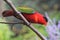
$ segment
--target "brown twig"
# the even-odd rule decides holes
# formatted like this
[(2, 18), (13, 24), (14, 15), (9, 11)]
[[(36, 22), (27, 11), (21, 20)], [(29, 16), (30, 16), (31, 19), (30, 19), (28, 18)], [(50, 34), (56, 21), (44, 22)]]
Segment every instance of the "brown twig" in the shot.
[(32, 24), (29, 23), (21, 13), (22, 12), (20, 12), (17, 10), (16, 9), (12, 2), (9, 0), (4, 0), (12, 9), (14, 12), (20, 16), (29, 28), (33, 31), (39, 36), (41, 40), (46, 40), (46, 38), (39, 32), (38, 31), (38, 30), (33, 27)]
[(2, 24), (26, 24), (23, 22), (0, 22)]

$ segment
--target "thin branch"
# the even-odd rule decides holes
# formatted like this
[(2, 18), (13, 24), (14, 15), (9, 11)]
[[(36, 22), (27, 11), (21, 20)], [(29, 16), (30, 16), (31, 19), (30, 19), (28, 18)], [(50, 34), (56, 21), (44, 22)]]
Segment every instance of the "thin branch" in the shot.
[(55, 24), (53, 22), (49, 17), (47, 12), (45, 12), (45, 14), (47, 18), (51, 24)]
[(47, 18), (51, 24), (56, 26), (57, 27), (54, 22), (49, 18), (51, 17), (49, 17), (47, 12), (45, 12), (45, 14)]
[(0, 24), (24, 24), (26, 23), (20, 22), (0, 22)]
[(33, 27), (31, 23), (29, 23), (21, 13), (22, 12), (20, 12), (17, 10), (16, 9), (12, 2), (9, 0), (4, 0), (12, 9), (15, 13), (16, 14), (18, 14), (23, 20), (26, 24), (27, 26), (28, 27), (33, 31), (39, 36), (41, 40), (46, 40), (46, 38), (39, 32), (38, 31), (38, 30)]

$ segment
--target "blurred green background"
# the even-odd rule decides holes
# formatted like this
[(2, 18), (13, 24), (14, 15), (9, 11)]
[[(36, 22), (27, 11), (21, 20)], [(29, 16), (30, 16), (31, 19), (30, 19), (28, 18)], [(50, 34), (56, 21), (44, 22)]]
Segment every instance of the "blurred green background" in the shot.
[[(49, 16), (52, 20), (55, 16), (56, 20), (60, 20), (60, 0), (11, 0), (16, 7), (21, 6), (25, 6), (30, 7), (43, 14), (44, 15), (45, 15), (45, 11), (46, 13), (47, 11)], [(40, 40), (38, 36), (29, 28), (25, 25), (21, 24), (15, 24), (14, 26), (11, 24), (0, 24), (0, 40)], [(33, 24), (33, 25), (37, 30), (38, 28), (38, 31), (44, 35), (46, 38), (48, 35), (48, 33), (47, 33), (45, 28), (47, 28), (43, 26), (38, 24)], [(8, 17), (6, 18), (0, 17), (0, 21), (4, 21), (13, 22), (11, 21), (16, 22), (18, 22), (21, 21), (13, 17)], [(5, 8), (2, 8), (3, 10), (6, 9), (4, 10), (9, 9), (11, 8), (5, 3), (4, 2), (5, 1), (0, 1), (1, 2), (3, 2), (3, 6)], [(15, 35), (16, 31), (19, 35), (20, 36), (13, 38), (10, 36)], [(11, 27), (13, 26), (13, 29), (11, 31)]]

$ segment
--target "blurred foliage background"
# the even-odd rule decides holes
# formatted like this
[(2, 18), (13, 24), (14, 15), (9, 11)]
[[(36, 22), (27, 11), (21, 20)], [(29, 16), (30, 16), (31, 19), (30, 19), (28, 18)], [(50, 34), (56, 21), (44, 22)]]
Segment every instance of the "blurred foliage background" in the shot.
[[(26, 6), (26, 7), (30, 7), (41, 13), (44, 15), (45, 15), (45, 12), (48, 12), (49, 16), (51, 19), (54, 18), (55, 16), (56, 20), (60, 20), (60, 0), (11, 0), (16, 7), (19, 7), (19, 6)], [(36, 34), (32, 30), (27, 27), (26, 27), (26, 25), (23, 25), (23, 24), (16, 24), (14, 26), (12, 24), (0, 24), (0, 26), (2, 29), (0, 29), (1, 32), (0, 32), (0, 38), (1, 40), (39, 40), (39, 37), (36, 36)], [(33, 24), (34, 27), (35, 27), (36, 29), (38, 29), (39, 32), (41, 32), (46, 37), (48, 36), (48, 33), (46, 32), (46, 30), (44, 26), (38, 24)], [(8, 21), (8, 22), (19, 22), (20, 20), (17, 19), (13, 17), (7, 17), (7, 18), (0, 17), (0, 21)], [(0, 7), (0, 11), (2, 11), (2, 10), (10, 9), (10, 7), (4, 1), (0, 1), (0, 5), (2, 5), (3, 6), (3, 8), (2, 7)], [(11, 38), (12, 35), (15, 35), (15, 33), (18, 33), (19, 35), (18, 37), (15, 38)], [(13, 29), (11, 30), (11, 27), (13, 26)], [(2, 12), (0, 12), (0, 16)], [(4, 31), (7, 31), (7, 32), (4, 32)], [(7, 36), (7, 38), (5, 36)], [(5, 28), (7, 28), (5, 29)], [(2, 30), (2, 29), (4, 29)], [(11, 33), (9, 34), (9, 33)], [(8, 38), (8, 37), (10, 37)]]

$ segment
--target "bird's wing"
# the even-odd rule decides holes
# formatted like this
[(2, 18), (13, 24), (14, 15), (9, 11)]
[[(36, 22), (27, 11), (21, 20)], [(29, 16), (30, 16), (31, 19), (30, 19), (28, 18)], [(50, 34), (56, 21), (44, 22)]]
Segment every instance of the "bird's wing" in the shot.
[(17, 10), (23, 13), (29, 14), (33, 14), (34, 13), (34, 9), (27, 7), (17, 7)]

